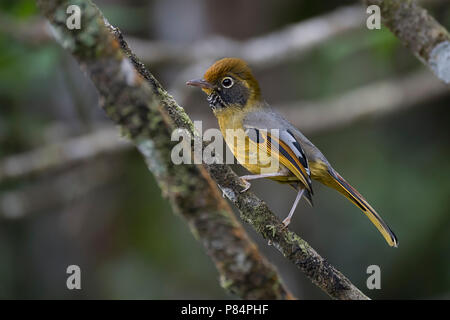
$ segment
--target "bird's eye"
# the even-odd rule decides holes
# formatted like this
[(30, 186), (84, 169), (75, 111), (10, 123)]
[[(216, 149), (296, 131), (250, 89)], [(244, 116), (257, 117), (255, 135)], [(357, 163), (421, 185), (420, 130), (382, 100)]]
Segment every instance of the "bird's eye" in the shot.
[(234, 82), (232, 78), (230, 77), (227, 77), (223, 78), (221, 83), (224, 88), (231, 88), (229, 87), (233, 86)]

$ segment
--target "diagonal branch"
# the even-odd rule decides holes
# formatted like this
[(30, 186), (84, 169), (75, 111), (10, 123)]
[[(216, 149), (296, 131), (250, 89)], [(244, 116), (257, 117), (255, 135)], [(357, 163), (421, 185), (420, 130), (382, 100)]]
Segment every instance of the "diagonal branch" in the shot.
[[(294, 125), (301, 127), (304, 132), (313, 133), (332, 130), (365, 119), (384, 116), (410, 108), (418, 104), (425, 105), (426, 102), (449, 93), (448, 87), (428, 71), (422, 70), (403, 77), (384, 80), (361, 87), (323, 101), (298, 101), (289, 103), (278, 108), (287, 118), (292, 119)], [(105, 127), (78, 137), (73, 137), (54, 144), (44, 146), (19, 154), (8, 156), (0, 160), (0, 184), (9, 180), (20, 179), (60, 168), (68, 168), (80, 162), (130, 149), (132, 145), (118, 138), (117, 131), (113, 128)], [(195, 113), (191, 115), (193, 119), (203, 119), (205, 127), (211, 127), (216, 124), (216, 120), (212, 115), (208, 116)], [(360, 107), (364, 101), (364, 108)]]
[(365, 0), (367, 5), (376, 5), (380, 7), (382, 20), (385, 25), (415, 54), (417, 58), (430, 68), (438, 78), (448, 84), (450, 83), (450, 33), (430, 15), (413, 0)]
[[(114, 28), (109, 25), (96, 7), (90, 1), (80, 0), (75, 3), (81, 7), (82, 17), (80, 30), (69, 30), (66, 26), (66, 7), (75, 1), (38, 1), (39, 7), (51, 22), (60, 43), (72, 53), (90, 77), (99, 92), (103, 108), (111, 119), (120, 126), (121, 130), (139, 149), (157, 180), (164, 196), (168, 198), (174, 211), (183, 216), (195, 237), (200, 240), (219, 271), (222, 287), (244, 299), (286, 299), (293, 298), (281, 282), (275, 269), (259, 252), (233, 214), (230, 208), (209, 177), (204, 167), (200, 165), (175, 166), (171, 161), (170, 152), (175, 143), (170, 140), (172, 130), (176, 127), (170, 117), (168, 108), (178, 109), (175, 102), (164, 92), (156, 80), (148, 73), (147, 82), (135, 69), (120, 47), (114, 33)], [(186, 117), (184, 123), (189, 126), (189, 121)]]
[(77, 1), (83, 12), (82, 29), (74, 32), (67, 29), (65, 24), (67, 1), (59, 0), (49, 1), (37, 0), (41, 10), (51, 22), (60, 43), (77, 58), (82, 68), (88, 73), (98, 90), (103, 101), (103, 107), (111, 119), (116, 122), (140, 150), (160, 185), (164, 195), (168, 198), (174, 209), (186, 219), (193, 232), (200, 239), (222, 276), (222, 285), (243, 298), (292, 298), (281, 283), (275, 271), (259, 253), (254, 244), (250, 241), (210, 178), (209, 174), (215, 179), (224, 193), (238, 208), (244, 221), (250, 223), (264, 238), (269, 240), (287, 259), (294, 263), (317, 285), (335, 299), (369, 299), (297, 235), (283, 228), (280, 221), (260, 199), (250, 192), (241, 195), (242, 183), (238, 176), (226, 165), (174, 165), (169, 158), (174, 142), (170, 141), (171, 131), (176, 128), (185, 128), (195, 135), (191, 120), (130, 50), (118, 30), (108, 24), (97, 8), (88, 0)]

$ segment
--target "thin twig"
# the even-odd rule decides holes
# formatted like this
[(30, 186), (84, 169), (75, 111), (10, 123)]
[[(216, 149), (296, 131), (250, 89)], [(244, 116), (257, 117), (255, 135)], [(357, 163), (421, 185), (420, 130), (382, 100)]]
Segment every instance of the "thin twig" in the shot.
[(61, 142), (45, 146), (34, 150), (4, 158), (0, 163), (0, 181), (16, 179), (26, 176), (35, 175), (40, 173), (65, 167), (69, 167), (76, 163), (92, 159), (99, 156), (119, 152), (130, 146), (125, 140), (120, 138), (115, 128), (101, 128), (94, 132), (78, 137), (67, 139)]
[(314, 133), (337, 129), (365, 119), (387, 116), (396, 112), (419, 105), (426, 106), (426, 102), (446, 94), (450, 94), (449, 88), (435, 77), (427, 70), (422, 70), (402, 76), (401, 78), (395, 78), (384, 80), (361, 87), (332, 98), (317, 102), (304, 102), (300, 101), (293, 104), (281, 106), (282, 111), (288, 119), (292, 119), (293, 123), (307, 133)]
[(10, 190), (0, 193), (0, 219), (17, 219), (28, 217), (34, 213), (39, 212), (44, 212), (54, 208), (67, 206), (109, 184), (121, 174), (124, 166), (121, 160), (116, 156), (112, 162), (110, 157), (106, 156), (101, 158), (90, 161), (85, 165), (76, 167), (37, 181), (34, 183), (28, 183), (17, 190)]

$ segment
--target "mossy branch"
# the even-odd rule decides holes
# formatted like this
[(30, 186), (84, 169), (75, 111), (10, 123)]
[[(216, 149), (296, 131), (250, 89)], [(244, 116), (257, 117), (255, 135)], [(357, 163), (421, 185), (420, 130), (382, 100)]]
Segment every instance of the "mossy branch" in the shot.
[(380, 7), (382, 21), (400, 41), (414, 53), (416, 57), (431, 69), (438, 78), (448, 84), (450, 83), (450, 33), (440, 24), (424, 9), (417, 5), (416, 0), (365, 0), (366, 5), (376, 5)]
[(243, 194), (239, 192), (242, 188), (242, 180), (226, 165), (173, 165), (170, 156), (171, 150), (175, 143), (170, 138), (173, 128), (185, 128), (195, 136), (193, 125), (188, 116), (129, 49), (119, 30), (109, 25), (96, 6), (87, 0), (70, 1), (70, 4), (80, 5), (82, 13), (82, 30), (67, 30), (65, 23), (65, 11), (69, 1), (59, 0), (48, 1), (37, 0), (39, 7), (51, 23), (60, 43), (75, 56), (83, 69), (88, 73), (100, 94), (103, 108), (109, 116), (134, 143), (143, 155), (160, 186), (164, 195), (168, 198), (173, 208), (185, 218), (194, 234), (203, 244), (219, 271), (223, 286), (241, 298), (268, 299), (288, 299), (293, 297), (282, 284), (276, 271), (261, 255), (233, 214), (212, 180), (211, 176), (216, 180), (223, 192), (239, 210), (243, 219), (251, 225), (289, 260), (299, 267), (314, 283), (335, 299), (369, 299), (346, 278), (297, 235), (283, 228), (277, 216), (270, 211), (266, 204), (250, 192)]
[[(122, 133), (134, 143), (143, 155), (150, 169), (155, 176), (164, 196), (168, 199), (174, 211), (185, 218), (193, 234), (203, 245), (219, 271), (222, 284), (226, 284), (225, 289), (243, 299), (288, 299), (293, 297), (281, 282), (276, 270), (259, 252), (255, 244), (251, 241), (202, 165), (173, 165), (170, 154), (175, 142), (170, 139), (172, 131), (181, 125), (190, 127), (190, 120), (186, 117), (175, 124), (170, 113), (181, 109), (148, 72), (144, 72), (144, 66), (137, 70), (122, 48), (117, 36), (121, 37), (119, 31), (109, 25), (96, 6), (89, 1), (80, 0), (76, 1), (38, 1), (38, 6), (51, 23), (58, 40), (67, 50), (71, 52), (90, 77), (99, 92), (102, 106), (110, 118), (119, 125)], [(80, 6), (82, 14), (81, 30), (69, 30), (66, 26), (66, 9), (69, 4), (75, 4)]]

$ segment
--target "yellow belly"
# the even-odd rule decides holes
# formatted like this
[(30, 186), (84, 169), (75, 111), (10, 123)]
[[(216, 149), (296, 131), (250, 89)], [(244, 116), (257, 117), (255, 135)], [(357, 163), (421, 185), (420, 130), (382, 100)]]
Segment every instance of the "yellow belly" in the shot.
[(225, 110), (215, 115), (218, 119), (220, 129), (224, 137), (225, 142), (239, 163), (240, 164), (253, 174), (272, 173), (282, 172), (286, 175), (283, 176), (268, 178), (280, 182), (289, 182), (298, 181), (298, 178), (293, 174), (282, 164), (268, 153), (266, 147), (255, 147), (255, 143), (251, 144), (248, 137), (243, 129), (242, 121), (244, 114), (236, 110), (230, 110)]

